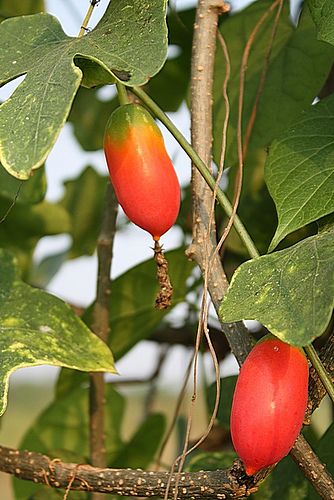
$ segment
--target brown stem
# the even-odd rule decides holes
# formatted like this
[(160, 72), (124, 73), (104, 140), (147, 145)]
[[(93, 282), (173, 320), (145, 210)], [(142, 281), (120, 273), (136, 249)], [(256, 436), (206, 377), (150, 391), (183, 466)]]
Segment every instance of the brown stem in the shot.
[[(319, 405), (321, 401), (326, 394), (326, 390), (321, 381), (316, 370), (312, 367), (310, 370), (309, 393), (309, 398), (305, 417), (304, 422), (308, 424), (310, 423), (311, 416), (313, 412)], [(330, 336), (324, 345), (320, 350), (319, 355), (325, 369), (331, 378), (334, 384), (334, 365), (333, 361), (334, 357), (334, 332), (331, 332)]]
[(334, 484), (333, 479), (322, 463), (302, 435), (299, 435), (295, 444), (290, 453), (291, 456), (315, 489), (319, 494), (322, 499), (334, 500)]
[[(211, 165), (212, 123), (212, 92), (213, 70), (218, 16), (220, 12), (226, 8), (224, 2), (210, 2), (210, 0), (199, 0), (194, 28), (191, 94), (191, 125), (192, 145), (206, 165)], [(196, 261), (200, 266), (203, 276), (206, 272), (205, 264), (207, 259), (207, 255), (211, 256), (208, 272), (208, 290), (213, 304), (217, 313), (222, 299), (228, 288), (228, 282), (218, 254), (215, 250), (217, 245), (215, 227), (212, 223), (209, 238), (207, 234), (212, 203), (212, 193), (200, 173), (193, 166), (192, 173), (193, 199), (193, 241), (187, 252), (188, 256)], [(235, 355), (240, 363), (244, 360), (251, 347), (251, 339), (242, 323), (221, 325)]]
[[(144, 497), (164, 497), (167, 483), (170, 473), (125, 469), (117, 469), (99, 468), (84, 464), (66, 463), (39, 453), (26, 451), (20, 451), (0, 446), (0, 471), (14, 475), (20, 479), (50, 486), (54, 488), (67, 489), (70, 483), (70, 490), (106, 493), (123, 496)], [(219, 500), (231, 498), (241, 498), (249, 495), (257, 489), (252, 478), (241, 477), (240, 463), (237, 461), (229, 470), (186, 473), (181, 473), (181, 486), (178, 492), (178, 499), (197, 499), (210, 498)], [(173, 474), (171, 480), (171, 493), (174, 493), (174, 487), (177, 474)]]
[(159, 285), (159, 291), (155, 301), (155, 307), (160, 310), (168, 308), (171, 304), (173, 292), (173, 288), (169, 278), (168, 269), (168, 263), (165, 257), (161, 246), (159, 240), (155, 240), (154, 253), (154, 257), (157, 267), (157, 278)]
[[(107, 343), (109, 332), (109, 311), (110, 289), (110, 273), (117, 212), (117, 201), (112, 186), (108, 182), (106, 193), (106, 199), (101, 228), (97, 243), (98, 266), (97, 287), (96, 300), (93, 312), (93, 320), (92, 329), (96, 335)], [(105, 386), (103, 373), (90, 373), (89, 421), (90, 439), (90, 451), (91, 463), (99, 467), (106, 467), (106, 453), (105, 446), (104, 423)], [(98, 500), (99, 496), (93, 496), (93, 500)]]
[[(213, 65), (218, 14), (219, 10), (217, 4), (213, 4), (208, 0), (199, 0), (194, 28), (192, 68), (191, 93), (192, 145), (206, 165), (211, 165), (212, 117), (212, 89)], [(227, 292), (228, 282), (216, 250), (216, 234), (214, 224), (212, 224), (209, 238), (207, 235), (212, 197), (211, 193), (199, 172), (193, 167), (192, 174), (193, 198), (193, 242), (187, 254), (196, 261), (200, 267), (203, 275), (207, 275), (208, 290), (217, 313), (223, 296)], [(241, 323), (227, 324), (221, 324), (222, 328), (239, 363), (242, 363), (252, 347), (251, 338)], [(241, 131), (241, 118), (245, 68), (244, 63), (241, 70), (239, 112), (239, 130)], [(292, 452), (298, 454), (300, 447), (308, 448), (309, 456), (311, 448), (301, 436), (297, 441)], [(239, 160), (242, 164), (243, 152), (240, 131), (240, 139), (238, 143)], [(244, 54), (243, 63), (248, 59), (250, 44)], [(205, 266), (208, 255), (211, 256), (209, 270)], [(265, 476), (270, 471), (261, 471)], [(220, 2), (220, 8), (224, 7), (224, 2)], [(277, 5), (280, 0), (276, 0), (273, 5)], [(312, 482), (312, 474), (307, 476)], [(300, 468), (304, 467), (301, 461)], [(271, 9), (265, 14), (268, 15)]]

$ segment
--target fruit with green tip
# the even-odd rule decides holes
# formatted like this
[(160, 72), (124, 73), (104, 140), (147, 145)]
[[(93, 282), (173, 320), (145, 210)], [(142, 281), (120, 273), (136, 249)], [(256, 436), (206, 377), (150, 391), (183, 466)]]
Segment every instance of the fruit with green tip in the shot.
[(231, 435), (234, 448), (243, 462), (247, 475), (252, 475), (261, 469), (276, 463), (289, 453), (302, 427), (308, 396), (308, 362), (302, 350), (286, 343), (270, 335), (260, 341), (252, 350), (241, 367), (234, 393), (231, 414)]
[(106, 127), (104, 141), (104, 149), (110, 176), (117, 198), (125, 213), (132, 222), (149, 232), (156, 241), (174, 224), (178, 214), (180, 205), (180, 186), (172, 163), (166, 151), (162, 135), (156, 123), (149, 113), (142, 106), (135, 104), (127, 104), (116, 109), (111, 115)]

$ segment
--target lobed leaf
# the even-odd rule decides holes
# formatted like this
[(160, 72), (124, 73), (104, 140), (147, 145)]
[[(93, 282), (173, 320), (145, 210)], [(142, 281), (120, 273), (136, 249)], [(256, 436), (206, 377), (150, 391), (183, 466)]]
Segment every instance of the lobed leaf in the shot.
[(278, 214), (278, 227), (270, 245), (269, 251), (273, 250), (286, 235), (334, 211), (334, 131), (334, 95), (313, 106), (278, 139), (272, 145), (266, 164), (266, 180), (269, 191), (275, 202)]
[(334, 302), (334, 226), (323, 229), (318, 235), (310, 237), (285, 250), (280, 251), (248, 261), (241, 265), (234, 274), (228, 291), (220, 307), (220, 317), (223, 322), (230, 322), (251, 319), (260, 321), (275, 335), (285, 342), (302, 346), (310, 343), (315, 338), (321, 335), (329, 322), (332, 313)]
[[(40, 167), (48, 155), (68, 115), (75, 95), (83, 78), (83, 72), (75, 63), (81, 64), (84, 59), (101, 66), (108, 78), (105, 83), (110, 83), (109, 75), (131, 86), (143, 84), (160, 69), (166, 57), (167, 43), (167, 34), (165, 22), (166, 0), (120, 0), (110, 3), (103, 17), (94, 30), (80, 38), (67, 36), (63, 31), (57, 19), (46, 13), (8, 19), (0, 24), (0, 86), (24, 74), (25, 78), (12, 95), (0, 108), (0, 155), (3, 166), (14, 176), (21, 179), (27, 179), (33, 169)], [(93, 85), (91, 68), (89, 66), (89, 86)], [(98, 72), (96, 83), (101, 84), (101, 72)]]
[(105, 344), (89, 330), (86, 326), (72, 311), (66, 304), (59, 299), (40, 290), (26, 284), (20, 280), (13, 258), (8, 252), (0, 250), (0, 370), (0, 415), (4, 413), (7, 404), (8, 382), (10, 374), (19, 368), (44, 364), (67, 367), (84, 371), (107, 371), (115, 373), (115, 369), (112, 354)]

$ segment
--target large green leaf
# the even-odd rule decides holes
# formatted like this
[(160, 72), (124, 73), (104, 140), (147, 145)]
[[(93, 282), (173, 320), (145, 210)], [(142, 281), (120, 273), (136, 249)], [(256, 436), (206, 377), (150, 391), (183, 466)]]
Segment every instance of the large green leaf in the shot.
[(309, 0), (310, 9), (315, 23), (317, 27), (318, 31), (318, 38), (334, 45), (334, 4), (332, 0)]
[(285, 250), (280, 251), (248, 261), (239, 267), (232, 278), (230, 286), (220, 308), (221, 321), (228, 322), (251, 319), (260, 321), (274, 334), (286, 342), (298, 345), (305, 345), (309, 343), (316, 337), (322, 334), (330, 319), (334, 303), (334, 226), (326, 228), (317, 235), (308, 238)]
[[(120, 358), (138, 342), (149, 337), (158, 326), (170, 310), (157, 310), (154, 306), (155, 299), (158, 289), (156, 278), (156, 267), (153, 258), (138, 265), (116, 279), (112, 284), (110, 306), (110, 332), (109, 343), (116, 358)], [(188, 290), (186, 283), (193, 269), (193, 263), (188, 261), (184, 253), (185, 247), (165, 253), (168, 261), (171, 280), (174, 288), (172, 307), (185, 300), (185, 296)]]
[(279, 223), (269, 249), (273, 250), (287, 234), (334, 211), (334, 133), (334, 95), (313, 106), (278, 139), (272, 144), (266, 165), (266, 181), (271, 195), (275, 202), (277, 208)]
[(13, 257), (5, 251), (0, 250), (0, 358), (0, 416), (5, 410), (7, 402), (8, 382), (10, 374), (19, 368), (44, 364), (69, 367), (75, 369), (86, 371), (104, 371), (115, 372), (112, 354), (105, 344), (89, 330), (86, 326), (72, 311), (66, 304), (59, 299), (40, 290), (29, 286), (20, 280)]
[[(10, 98), (0, 108), (0, 146), (1, 160), (5, 168), (14, 176), (23, 179), (29, 178), (32, 169), (38, 168), (46, 159), (68, 115), (74, 97), (82, 80), (83, 74), (80, 68), (73, 63), (76, 56), (80, 56), (78, 63), (83, 59), (87, 59), (99, 65), (108, 73), (129, 85), (140, 85), (144, 83), (161, 68), (166, 56), (167, 44), (167, 33), (165, 21), (166, 0), (120, 0), (110, 3), (102, 19), (93, 31), (80, 38), (71, 38), (64, 33), (57, 19), (47, 13), (8, 19), (0, 24), (0, 86), (22, 75), (27, 75)], [(97, 83), (101, 83), (101, 76), (99, 72)]]
[(71, 229), (70, 234), (72, 238), (72, 245), (69, 254), (69, 258), (74, 258), (84, 255), (90, 255), (94, 252), (101, 222), (102, 214), (105, 198), (105, 193), (108, 177), (99, 175), (92, 167), (87, 167), (78, 178), (65, 182), (65, 194), (60, 203), (71, 216)]
[[(20, 444), (20, 448), (36, 451), (47, 454), (55, 458), (78, 463), (84, 463), (88, 461), (89, 453), (89, 413), (88, 409), (89, 393), (87, 384), (78, 386), (64, 397), (58, 398), (40, 415), (27, 432)], [(105, 433), (107, 454), (109, 459), (119, 452), (123, 445), (121, 438), (121, 426), (124, 415), (125, 402), (123, 397), (108, 383), (106, 391)], [(28, 500), (33, 493), (40, 490), (41, 486), (15, 479), (14, 484), (16, 500)]]
[[(192, 26), (195, 10), (176, 11), (172, 6), (169, 10), (167, 18), (169, 37), (169, 42), (173, 48), (180, 51), (175, 57), (168, 58), (161, 71), (145, 85), (145, 89), (156, 102), (166, 111), (176, 111), (186, 96), (189, 83), (192, 33)], [(96, 150), (102, 148), (105, 125), (111, 113), (118, 105), (118, 97), (113, 97), (106, 101), (99, 96), (100, 89), (93, 91), (81, 87), (76, 96), (69, 117), (73, 125), (75, 136), (85, 150)]]

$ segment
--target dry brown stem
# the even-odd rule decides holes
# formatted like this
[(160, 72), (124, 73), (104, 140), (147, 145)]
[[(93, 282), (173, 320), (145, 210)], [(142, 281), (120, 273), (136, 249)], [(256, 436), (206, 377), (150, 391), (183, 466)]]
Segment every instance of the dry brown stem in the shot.
[(154, 253), (154, 257), (157, 267), (157, 278), (159, 285), (159, 291), (155, 301), (155, 307), (160, 310), (168, 308), (171, 304), (173, 292), (173, 289), (168, 272), (168, 263), (166, 259), (159, 241), (155, 239)]

